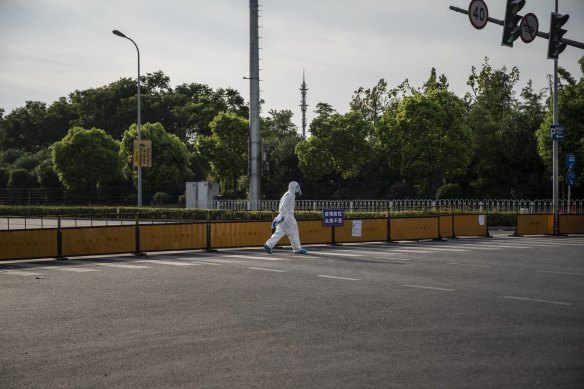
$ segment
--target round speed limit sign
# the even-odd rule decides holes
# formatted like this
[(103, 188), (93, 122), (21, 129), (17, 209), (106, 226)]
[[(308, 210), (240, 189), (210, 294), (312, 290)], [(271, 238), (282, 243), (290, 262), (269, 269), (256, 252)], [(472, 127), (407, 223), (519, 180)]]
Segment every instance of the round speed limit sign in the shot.
[(482, 29), (486, 26), (488, 19), (488, 9), (486, 3), (482, 0), (472, 0), (469, 5), (468, 11), (468, 15), (471, 23), (476, 29)]

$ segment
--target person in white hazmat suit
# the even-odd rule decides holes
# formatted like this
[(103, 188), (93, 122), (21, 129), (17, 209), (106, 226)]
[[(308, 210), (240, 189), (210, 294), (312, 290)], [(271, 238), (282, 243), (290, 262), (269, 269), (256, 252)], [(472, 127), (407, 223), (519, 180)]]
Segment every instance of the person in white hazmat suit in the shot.
[(277, 229), (263, 247), (268, 254), (272, 254), (272, 250), (283, 236), (287, 235), (292, 245), (293, 251), (297, 254), (307, 254), (306, 250), (301, 247), (299, 236), (297, 222), (294, 216), (296, 194), (300, 195), (302, 194), (300, 186), (296, 181), (291, 181), (288, 186), (288, 191), (284, 193), (279, 203), (279, 213), (272, 223), (272, 227)]

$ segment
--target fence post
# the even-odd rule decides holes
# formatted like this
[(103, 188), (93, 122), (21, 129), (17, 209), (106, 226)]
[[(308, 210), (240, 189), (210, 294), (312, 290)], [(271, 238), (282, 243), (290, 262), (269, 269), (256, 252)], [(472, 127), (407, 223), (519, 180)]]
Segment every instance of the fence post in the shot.
[(142, 252), (141, 253), (140, 240), (140, 227), (139, 214), (140, 213), (136, 212), (135, 217), (135, 241), (136, 245), (134, 255), (137, 256), (146, 256), (146, 254)]
[(210, 218), (210, 214), (211, 213), (207, 212), (206, 219), (206, 252), (216, 252), (217, 250), (212, 249), (211, 244), (211, 229)]
[(64, 257), (63, 258), (62, 241), (62, 233), (61, 218), (61, 214), (57, 215), (58, 220), (57, 229), (57, 260), (68, 260), (68, 258)]

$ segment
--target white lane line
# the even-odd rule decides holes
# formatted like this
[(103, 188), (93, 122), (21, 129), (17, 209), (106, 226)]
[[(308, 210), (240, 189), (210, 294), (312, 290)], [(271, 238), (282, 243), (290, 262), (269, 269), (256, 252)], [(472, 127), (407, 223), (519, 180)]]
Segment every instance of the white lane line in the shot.
[(404, 249), (390, 249), (389, 248), (388, 253), (412, 253), (427, 254), (432, 252), (427, 250), (422, 250)]
[(503, 298), (524, 301), (535, 302), (552, 304), (559, 305), (569, 306), (574, 305), (571, 303), (554, 301), (538, 299), (529, 298), (514, 296), (502, 296)]
[(447, 264), (452, 265), (467, 266), (474, 267), (485, 268), (489, 268), (492, 266), (482, 265), (473, 264), (465, 263), (461, 263), (451, 262)]
[(282, 258), (270, 256), (271, 257), (265, 256), (261, 256), (241, 255), (224, 255), (224, 257), (228, 258), (232, 258), (250, 260), (274, 261), (283, 261), (287, 260), (286, 258)]
[(210, 262), (204, 261), (206, 262), (201, 262), (193, 261), (192, 263), (199, 265), (219, 266), (223, 266), (223, 264)]
[(447, 291), (451, 292), (456, 290), (454, 289), (443, 288), (426, 286), (416, 285), (407, 284), (405, 285), (400, 285), (403, 287), (415, 288), (432, 290), (443, 291)]
[(584, 273), (570, 272), (555, 271), (543, 270), (536, 270), (536, 272), (547, 273), (554, 274), (569, 275), (584, 276)]
[(439, 251), (458, 252), (466, 252), (470, 250), (466, 249), (456, 248), (451, 248), (433, 247), (429, 247), (417, 246), (415, 247), (420, 247), (426, 249), (430, 251)]
[(315, 254), (320, 255), (329, 255), (333, 256), (350, 257), (361, 257), (365, 256), (363, 254), (343, 253), (332, 251), (319, 251), (319, 252)]
[(325, 278), (341, 280), (350, 281), (361, 281), (361, 279), (352, 278), (335, 276), (327, 275), (317, 275), (318, 277)]
[(412, 259), (405, 258), (387, 257), (386, 257), (377, 256), (372, 258), (377, 259), (394, 260), (399, 261), (411, 261)]
[(38, 273), (26, 271), (15, 270), (9, 269), (11, 270), (0, 270), (0, 273), (9, 274), (9, 275), (26, 276), (39, 276), (43, 274), (39, 273)]
[(98, 272), (100, 271), (96, 269), (92, 269), (84, 267), (54, 267), (50, 269), (53, 270), (63, 271), (81, 273), (90, 272)]
[(53, 270), (73, 272), (81, 273), (84, 272), (98, 272), (99, 270), (87, 268), (88, 267), (74, 266), (63, 266), (59, 265), (49, 266), (38, 266), (31, 264), (23, 264), (25, 263), (17, 265), (20, 267), (35, 269), (42, 270)]
[(200, 260), (205, 262), (203, 263), (214, 264), (225, 264), (240, 263), (244, 261), (235, 260), (223, 259), (210, 259), (208, 260)]
[(99, 266), (116, 268), (131, 269), (150, 269), (151, 267), (152, 266), (135, 265), (127, 264), (123, 264), (103, 263), (93, 263), (94, 265)]
[(262, 268), (250, 267), (247, 269), (254, 270), (270, 272), (274, 272), (283, 273), (288, 272), (283, 270), (274, 269)]
[(158, 264), (176, 266), (196, 266), (200, 265), (198, 263), (186, 262), (168, 261), (164, 261), (158, 260), (152, 259), (154, 260), (147, 260), (135, 261), (133, 262), (143, 263)]

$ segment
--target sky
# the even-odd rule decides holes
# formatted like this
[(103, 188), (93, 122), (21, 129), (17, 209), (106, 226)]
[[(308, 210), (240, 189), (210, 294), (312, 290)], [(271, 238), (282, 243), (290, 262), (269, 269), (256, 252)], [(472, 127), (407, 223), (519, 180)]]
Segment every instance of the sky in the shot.
[[(553, 73), (553, 61), (547, 59), (547, 40), (538, 37), (528, 45), (517, 39), (513, 48), (501, 46), (502, 27), (490, 22), (481, 31), (473, 28), (467, 16), (450, 10), (449, 5), (467, 9), (471, 0), (260, 0), (260, 65), (262, 117), (270, 110), (292, 109), (294, 122), (300, 129), (301, 117), (299, 88), (304, 70), (308, 87), (308, 124), (318, 102), (326, 102), (341, 113), (347, 112), (354, 92), (360, 87), (371, 88), (383, 77), (391, 89), (407, 79), (413, 87), (421, 87), (428, 78), (432, 67), (447, 77), (451, 90), (461, 97), (470, 90), (466, 84), (473, 65), (480, 70), (486, 56), (494, 69), (517, 67), (520, 72), (519, 91), (531, 79), (536, 90), (547, 87), (549, 74)], [(31, 100), (50, 104), (74, 91), (104, 86), (125, 77), (135, 78), (137, 74), (136, 50), (130, 41), (113, 35), (111, 30), (118, 29), (136, 42), (140, 48), (141, 75), (162, 70), (170, 79), (172, 88), (184, 83), (203, 83), (214, 89), (232, 87), (249, 102), (249, 81), (243, 78), (249, 75), (249, 0), (0, 0), (0, 107), (7, 113)], [(584, 43), (584, 0), (559, 0), (559, 12), (570, 14), (565, 37)], [(540, 31), (549, 32), (550, 12), (555, 8), (555, 0), (528, 0), (519, 14), (533, 13), (539, 18)], [(584, 50), (568, 46), (561, 55), (559, 64), (578, 78), (582, 76), (577, 62)], [(505, 0), (485, 0), (491, 18), (504, 19)]]

